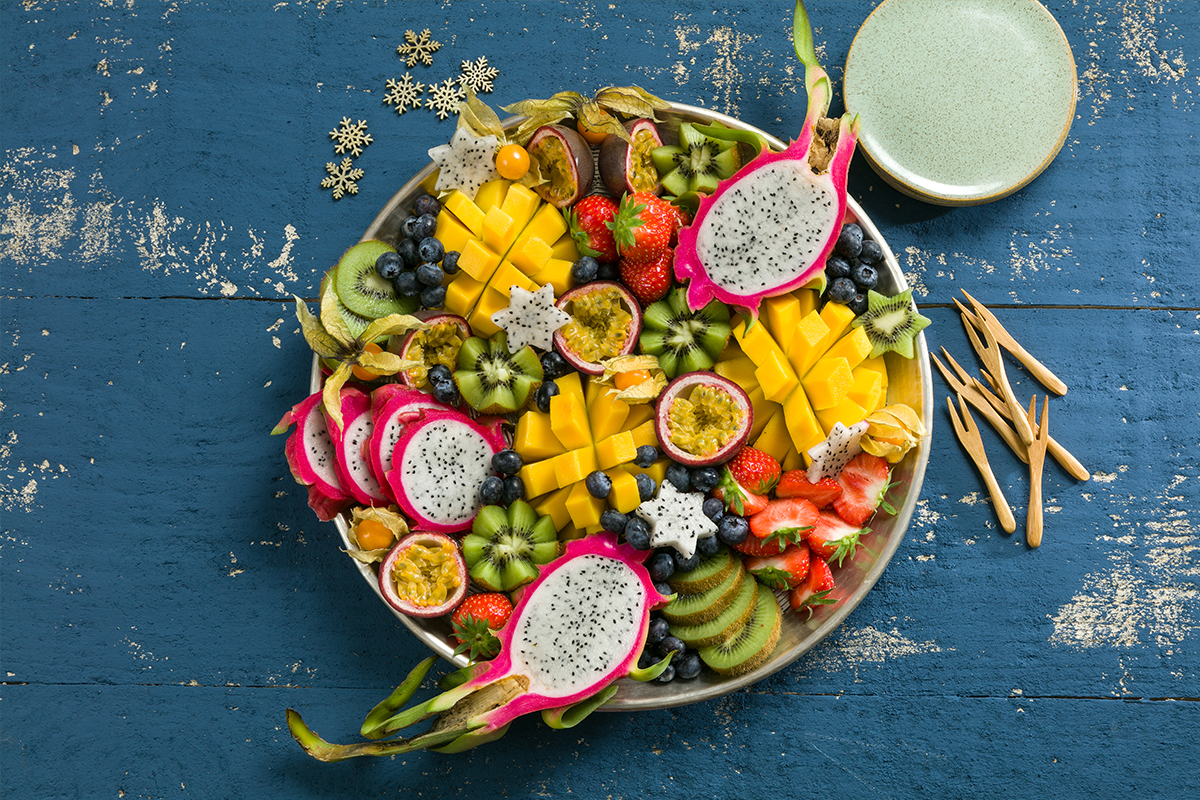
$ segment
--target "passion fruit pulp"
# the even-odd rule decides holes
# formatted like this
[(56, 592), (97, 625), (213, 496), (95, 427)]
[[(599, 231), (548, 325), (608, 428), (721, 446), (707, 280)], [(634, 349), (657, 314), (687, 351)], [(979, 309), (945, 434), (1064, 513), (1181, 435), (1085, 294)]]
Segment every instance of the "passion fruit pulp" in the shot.
[(556, 306), (571, 315), (571, 321), (554, 333), (555, 348), (574, 368), (586, 374), (599, 375), (605, 371), (600, 361), (633, 352), (643, 323), (639, 303), (623, 285), (613, 281), (596, 281), (573, 289), (563, 294)]
[(618, 198), (624, 194), (642, 191), (658, 194), (662, 189), (655, 164), (651, 156), (653, 151), (664, 145), (656, 125), (650, 119), (638, 119), (624, 123), (633, 144), (616, 135), (607, 136), (600, 148), (598, 164), (601, 178), (607, 189)]
[(423, 389), (428, 386), (428, 370), (439, 363), (452, 371), (456, 368), (459, 352), (463, 343), (473, 334), (466, 320), (459, 316), (450, 314), (438, 314), (424, 320), (431, 327), (421, 330), (414, 330), (401, 337), (392, 337), (389, 341), (389, 350), (406, 359), (420, 362), (420, 366), (401, 373), (402, 381), (410, 387)]
[(379, 572), (379, 586), (385, 601), (399, 612), (416, 617), (434, 617), (448, 613), (458, 606), (466, 594), (468, 582), (466, 565), (458, 546), (452, 538), (440, 533), (419, 531), (410, 534), (399, 541), (381, 562)]
[(732, 381), (713, 373), (696, 372), (683, 375), (671, 382), (659, 397), (655, 416), (656, 434), (664, 453), (673, 460), (688, 466), (703, 466), (725, 463), (746, 443), (753, 421), (753, 409), (746, 393)]
[(573, 129), (558, 125), (546, 125), (535, 131), (526, 148), (531, 158), (536, 159), (543, 175), (548, 181), (533, 188), (546, 202), (558, 208), (568, 207), (588, 193), (592, 184), (595, 168), (590, 147), (581, 135)]

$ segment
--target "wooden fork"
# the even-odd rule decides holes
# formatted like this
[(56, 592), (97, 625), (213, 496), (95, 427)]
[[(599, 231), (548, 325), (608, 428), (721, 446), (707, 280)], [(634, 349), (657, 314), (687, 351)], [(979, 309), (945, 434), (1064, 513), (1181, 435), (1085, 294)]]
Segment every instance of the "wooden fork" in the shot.
[(1004, 496), (990, 467), (978, 429), (967, 407), (966, 401), (960, 393), (958, 399), (962, 414), (961, 420), (956, 410), (953, 399), (946, 397), (952, 423), (958, 438), (981, 474), (990, 496), (999, 521), (1004, 531), (1011, 534), (1015, 531), (1016, 525), (1012, 511)]
[[(1070, 475), (1080, 481), (1086, 481), (1090, 480), (1090, 474), (1086, 467), (1071, 453), (1051, 435), (1048, 440), (1047, 451)], [(1006, 405), (993, 392), (986, 387), (976, 378), (970, 379), (981, 395), (994, 409), (1002, 417), (1008, 420), (1010, 412)], [(996, 380), (984, 370), (982, 374), (992, 388), (996, 387)], [(1038, 427), (1034, 425), (1034, 435), (1038, 435)], [(1028, 464), (1028, 458), (1021, 459)]]
[[(1048, 396), (1044, 396), (1040, 422), (1037, 428), (1038, 434), (1029, 449), (1030, 481), (1030, 491), (1027, 518), (1027, 544), (1031, 549), (1040, 546), (1043, 530), (1042, 485), (1043, 466), (1049, 439), (1048, 422)], [(1033, 395), (1026, 419), (1031, 427), (1035, 425), (1037, 397)]]
[(964, 316), (963, 324), (972, 345), (992, 376), (997, 379), (999, 392), (1011, 412), (1011, 420), (1019, 437), (1027, 447), (1033, 443), (1034, 435), (1024, 413), (1024, 409), (1016, 399), (1006, 375), (1001, 352), (996, 340), (987, 326), (983, 327), (982, 333), (987, 343), (986, 346), (981, 342), (974, 326)]
[[(999, 343), (1006, 349), (1044, 386), (1059, 395), (1066, 395), (1068, 386), (1048, 368), (1021, 346), (1016, 340), (1001, 324), (994, 314), (981, 303), (964, 290), (962, 290), (978, 316), (973, 316), (972, 322), (978, 321), (989, 328)], [(955, 298), (955, 302), (965, 315), (966, 310)]]
[(943, 346), (942, 352), (957, 374), (957, 379), (936, 356), (931, 354), (932, 360), (947, 382), (955, 392), (964, 398), (982, 414), (1002, 438), (1016, 456), (1024, 463), (1028, 463), (1027, 448), (1007, 420), (1007, 407), (1000, 403), (1004, 411), (1004, 416), (990, 404), (990, 397), (979, 389), (967, 372), (957, 363)]

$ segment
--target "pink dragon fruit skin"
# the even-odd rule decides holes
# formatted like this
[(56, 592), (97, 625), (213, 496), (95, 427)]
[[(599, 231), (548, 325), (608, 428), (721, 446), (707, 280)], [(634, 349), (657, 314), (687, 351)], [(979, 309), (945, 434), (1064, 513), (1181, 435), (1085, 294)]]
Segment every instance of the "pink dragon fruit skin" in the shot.
[(295, 423), (296, 428), (285, 443), (285, 454), (291, 472), (297, 483), (308, 487), (309, 505), (321, 521), (329, 521), (354, 502), (354, 498), (343, 489), (337, 474), (333, 444), (321, 407), (322, 394), (317, 391), (285, 413), (271, 435), (283, 433)]
[(335, 456), (334, 466), (341, 486), (349, 492), (359, 504), (366, 506), (387, 506), (391, 500), (382, 492), (380, 478), (372, 471), (370, 463), (365, 454), (372, 432), (371, 399), (368, 394), (352, 386), (344, 386), (340, 392), (343, 426), (340, 430), (327, 424)]
[(847, 207), (847, 172), (857, 141), (859, 123), (856, 115), (845, 114), (837, 125), (837, 142), (830, 158), (817, 173), (809, 163), (814, 149), (826, 155), (833, 124), (824, 119), (832, 94), (831, 80), (815, 59), (809, 23), (802, 3), (797, 4), (794, 32), (797, 53), (806, 66), (807, 114), (798, 138), (779, 154), (765, 150), (730, 178), (720, 183), (713, 195), (703, 198), (690, 226), (681, 229), (673, 268), (679, 281), (688, 281), (687, 303), (695, 311), (714, 299), (743, 309), (755, 319), (762, 299), (799, 288), (821, 275), (826, 259), (836, 242)]
[(429, 394), (397, 384), (385, 384), (371, 392), (371, 413), (372, 431), (366, 446), (366, 457), (373, 473), (381, 479), (380, 490), (392, 502), (396, 501), (386, 478), (387, 472), (391, 470), (393, 450), (406, 422), (417, 418), (422, 410), (454, 410), (450, 406), (437, 402)]

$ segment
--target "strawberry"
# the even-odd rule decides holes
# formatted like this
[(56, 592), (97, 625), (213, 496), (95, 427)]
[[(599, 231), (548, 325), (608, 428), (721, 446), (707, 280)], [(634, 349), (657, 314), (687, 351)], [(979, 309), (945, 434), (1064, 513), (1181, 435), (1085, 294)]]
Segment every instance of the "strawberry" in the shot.
[(809, 573), (806, 581), (792, 590), (789, 597), (791, 608), (797, 612), (807, 608), (810, 619), (814, 607), (818, 605), (834, 604), (838, 601), (828, 596), (834, 586), (832, 573), (826, 561), (817, 554), (810, 557)]
[(655, 262), (669, 246), (670, 237), (678, 218), (671, 205), (649, 192), (637, 192), (623, 197), (615, 218), (606, 224), (615, 237), (617, 251), (622, 258), (639, 262)]
[(726, 465), (733, 477), (739, 484), (757, 494), (766, 495), (777, 485), (781, 475), (781, 466), (773, 456), (753, 447), (747, 446), (742, 448), (732, 460)]
[(669, 244), (673, 247), (677, 244), (679, 230), (691, 224), (692, 220), (691, 214), (685, 209), (672, 205), (672, 207), (675, 211), (677, 219), (672, 231)]
[(847, 556), (852, 557), (859, 543), (860, 536), (870, 530), (857, 525), (848, 523), (832, 511), (821, 511), (814, 529), (808, 535), (808, 543), (815, 553), (827, 561), (840, 567)]
[(506, 594), (492, 592), (469, 595), (452, 614), (451, 621), (454, 635), (460, 644), (454, 650), (455, 655), (466, 652), (470, 661), (493, 658), (499, 651), (500, 641), (492, 634), (507, 623), (514, 606)]
[(771, 539), (761, 539), (749, 534), (744, 541), (736, 545), (732, 545), (733, 549), (747, 556), (754, 557), (764, 557), (777, 556), (785, 550), (786, 544), (777, 538)]
[(803, 499), (779, 499), (770, 501), (766, 509), (749, 518), (751, 534), (755, 537), (766, 540), (776, 539), (786, 544), (795, 544), (804, 540), (817, 523), (820, 513), (812, 503)]
[(749, 491), (734, 478), (727, 465), (722, 470), (721, 481), (713, 491), (713, 496), (725, 502), (727, 510), (740, 515), (749, 516), (756, 514), (764, 510), (770, 501), (768, 497)]
[(654, 261), (642, 262), (623, 258), (619, 264), (621, 282), (644, 304), (652, 303), (664, 297), (671, 285), (674, 251), (669, 247)]
[(744, 560), (745, 567), (760, 582), (775, 590), (795, 588), (808, 578), (810, 554), (807, 544), (788, 545), (783, 552), (776, 556), (752, 557)]
[(581, 256), (590, 256), (602, 263), (611, 263), (619, 260), (613, 233), (609, 226), (618, 211), (617, 205), (610, 199), (602, 195), (589, 195), (576, 203), (574, 207), (565, 213), (570, 233)]
[(889, 487), (890, 467), (884, 458), (867, 453), (861, 453), (849, 461), (836, 480), (843, 489), (841, 496), (834, 501), (833, 506), (839, 516), (849, 524), (860, 526), (869, 519), (877, 507), (883, 507), (887, 513), (896, 514), (895, 510), (884, 497)]
[(776, 496), (780, 498), (801, 498), (809, 500), (819, 509), (825, 508), (842, 494), (842, 488), (834, 478), (822, 478), (815, 484), (808, 481), (806, 470), (798, 469), (788, 471), (783, 473), (775, 489)]

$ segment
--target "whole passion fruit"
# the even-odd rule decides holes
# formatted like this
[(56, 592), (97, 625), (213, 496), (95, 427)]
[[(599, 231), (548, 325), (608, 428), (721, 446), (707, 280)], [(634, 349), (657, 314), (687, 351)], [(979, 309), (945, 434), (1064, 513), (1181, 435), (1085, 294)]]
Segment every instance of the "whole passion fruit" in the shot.
[(656, 124), (651, 120), (642, 118), (626, 122), (625, 127), (631, 138), (632, 144), (616, 135), (608, 135), (600, 147), (598, 164), (601, 180), (612, 194), (619, 198), (624, 194), (643, 191), (659, 194), (662, 188), (651, 153), (664, 145)]
[(731, 459), (747, 441), (753, 422), (753, 408), (745, 391), (732, 381), (712, 372), (691, 372), (676, 378), (664, 389), (657, 402), (655, 414), (656, 433), (661, 447), (668, 457), (690, 467), (720, 464)]
[(572, 367), (585, 374), (598, 375), (603, 374), (602, 360), (631, 353), (636, 345), (642, 328), (642, 312), (636, 299), (622, 284), (612, 281), (595, 281), (568, 291), (561, 296), (556, 306), (571, 315), (571, 321), (554, 333), (555, 348)]
[(402, 538), (386, 555), (379, 568), (379, 587), (386, 602), (400, 613), (415, 617), (436, 617), (450, 612), (461, 603), (466, 594), (469, 580), (464, 559), (455, 541), (445, 534), (433, 532), (417, 531)]
[(471, 328), (463, 317), (451, 314), (438, 313), (427, 316), (423, 320), (431, 327), (421, 330), (413, 330), (401, 336), (394, 336), (389, 339), (388, 350), (404, 358), (421, 362), (421, 366), (399, 373), (404, 385), (421, 389), (428, 387), (428, 370), (439, 363), (452, 371), (456, 369), (459, 352), (464, 342), (472, 336)]
[(594, 174), (594, 165), (590, 146), (576, 130), (559, 125), (545, 125), (535, 131), (526, 148), (531, 157), (537, 160), (542, 174), (547, 178), (547, 182), (533, 188), (545, 201), (558, 208), (568, 207), (590, 192)]

